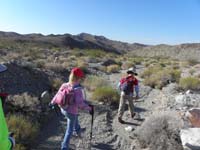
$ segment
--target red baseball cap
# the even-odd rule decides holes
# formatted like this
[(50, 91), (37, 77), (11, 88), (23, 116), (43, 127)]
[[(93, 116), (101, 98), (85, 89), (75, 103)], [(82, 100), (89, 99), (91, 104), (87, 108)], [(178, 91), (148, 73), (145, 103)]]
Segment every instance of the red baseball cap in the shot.
[(81, 78), (84, 77), (84, 73), (83, 72), (80, 68), (76, 67), (72, 69), (71, 72), (72, 73), (76, 76)]

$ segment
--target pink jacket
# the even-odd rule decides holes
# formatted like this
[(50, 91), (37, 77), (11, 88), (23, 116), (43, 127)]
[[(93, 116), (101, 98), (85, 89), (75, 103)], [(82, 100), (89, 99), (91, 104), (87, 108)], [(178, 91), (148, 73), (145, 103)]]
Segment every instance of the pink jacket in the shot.
[[(83, 89), (82, 87), (78, 87), (80, 88), (75, 88), (74, 93), (75, 91), (75, 103), (69, 106), (68, 107), (66, 110), (68, 113), (74, 114), (78, 114), (78, 108), (90, 111), (92, 109), (84, 102), (86, 101), (84, 96)], [(76, 86), (75, 84), (74, 86)]]

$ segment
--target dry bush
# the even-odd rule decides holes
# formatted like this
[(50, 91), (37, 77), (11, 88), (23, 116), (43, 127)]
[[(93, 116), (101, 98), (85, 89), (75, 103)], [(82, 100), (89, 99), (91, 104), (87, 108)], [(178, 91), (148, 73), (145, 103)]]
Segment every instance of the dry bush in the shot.
[(60, 87), (64, 81), (62, 79), (58, 78), (55, 78), (51, 80), (51, 84), (52, 90), (53, 90), (57, 91)]
[(106, 73), (107, 71), (107, 67), (105, 66), (100, 66), (96, 68), (101, 71)]
[(40, 68), (44, 68), (45, 66), (46, 61), (42, 59), (38, 59), (40, 60), (36, 60), (36, 62), (35, 62), (37, 67)]
[(110, 73), (115, 73), (119, 72), (120, 68), (120, 66), (118, 65), (110, 65), (108, 66), (107, 67), (107, 72)]
[(42, 58), (44, 54), (43, 54), (42, 50), (38, 49), (33, 47), (33, 49), (31, 46), (31, 49), (27, 49), (23, 51), (22, 52), (21, 54), (26, 57), (29, 57), (33, 60), (40, 58)]
[(198, 78), (194, 77), (188, 77), (184, 78), (181, 78), (179, 83), (179, 87), (182, 89), (187, 90), (187, 89), (198, 90), (200, 89), (200, 80)]
[(65, 71), (66, 68), (64, 68), (66, 67), (61, 64), (52, 62), (49, 62), (44, 65), (45, 69), (51, 70), (58, 73), (61, 72)]
[(142, 78), (144, 78), (144, 84), (150, 86), (154, 88), (161, 88), (167, 85), (168, 83), (173, 82), (179, 82), (180, 77), (181, 73), (179, 70), (175, 70), (170, 68), (166, 68), (164, 69), (163, 67), (159, 66), (154, 66), (156, 67), (151, 67), (145, 70), (141, 75)]
[(188, 62), (189, 66), (193, 66), (199, 63), (198, 61), (194, 59), (192, 59), (188, 60)]
[(107, 81), (103, 78), (98, 76), (92, 75), (88, 75), (90, 76), (87, 76), (83, 83), (83, 84), (88, 90), (92, 91), (99, 87), (106, 86), (108, 85), (108, 81)]
[(82, 69), (85, 73), (89, 71), (88, 70), (89, 64), (82, 59), (78, 59), (77, 64), (76, 66)]
[(92, 99), (99, 102), (103, 102), (103, 103), (111, 105), (119, 103), (118, 102), (120, 97), (118, 91), (109, 86), (104, 86), (106, 87), (99, 87), (95, 89), (92, 95)]
[(127, 69), (136, 65), (132, 62), (128, 61), (124, 62), (123, 61), (121, 68), (123, 69)]
[(149, 78), (152, 74), (156, 74), (155, 73), (160, 71), (161, 69), (162, 71), (162, 67), (160, 66), (152, 66), (154, 67), (150, 67), (144, 70), (144, 72), (140, 74), (140, 77), (143, 78)]
[(133, 58), (132, 62), (137, 65), (143, 64), (141, 63), (144, 62), (144, 58), (140, 57), (137, 57)]
[(183, 150), (179, 133), (180, 128), (183, 126), (183, 122), (182, 121), (179, 117), (176, 112), (166, 112), (160, 113), (154, 114), (147, 119), (142, 125), (142, 126), (138, 128), (135, 132), (137, 136), (139, 141), (142, 148), (149, 148), (149, 150)]
[(192, 76), (195, 72), (195, 68), (194, 70), (193, 68), (189, 70), (189, 72)]
[(20, 95), (16, 95), (12, 98), (14, 99), (13, 103), (16, 105), (20, 105), (22, 107), (27, 107), (31, 106), (31, 107), (35, 105), (39, 105), (39, 102), (37, 97), (33, 97), (27, 93), (26, 92)]
[(32, 146), (35, 141), (37, 136), (38, 136), (39, 130), (39, 126), (36, 122), (32, 122), (28, 119), (21, 115), (9, 115), (7, 119), (8, 128), (13, 132), (14, 132), (14, 137), (17, 142), (15, 149), (16, 150), (21, 150), (32, 147)]

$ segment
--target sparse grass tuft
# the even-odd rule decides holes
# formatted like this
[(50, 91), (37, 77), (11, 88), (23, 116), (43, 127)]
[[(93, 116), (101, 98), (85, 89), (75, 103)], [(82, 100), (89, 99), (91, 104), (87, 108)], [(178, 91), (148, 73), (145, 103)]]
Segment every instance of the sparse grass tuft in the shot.
[(118, 65), (109, 65), (111, 66), (107, 66), (107, 72), (110, 73), (115, 73), (119, 72), (120, 68), (120, 66)]
[(189, 89), (196, 90), (200, 89), (200, 80), (198, 78), (194, 77), (187, 77), (185, 78), (181, 78), (179, 84), (180, 88), (185, 90)]
[(99, 87), (106, 86), (108, 85), (108, 81), (107, 81), (103, 78), (98, 76), (92, 75), (90, 75), (85, 78), (87, 79), (85, 79), (83, 84), (88, 90), (93, 91), (97, 88)]
[(109, 86), (104, 86), (106, 87), (100, 87), (96, 88), (92, 95), (92, 99), (99, 102), (103, 102), (103, 103), (111, 105), (113, 104), (117, 104), (119, 100), (120, 97), (118, 91)]
[[(22, 150), (26, 148), (31, 147), (35, 141), (37, 136), (39, 132), (39, 126), (36, 122), (32, 122), (28, 119), (21, 115), (10, 115), (9, 117), (8, 115), (7, 122), (8, 126), (11, 131), (14, 132), (14, 137), (17, 142), (15, 149), (16, 150)], [(21, 144), (18, 144), (19, 143)]]
[(48, 62), (50, 63), (46, 63), (44, 67), (49, 70), (51, 70), (58, 73), (60, 72), (64, 72), (66, 68), (61, 64), (56, 63), (52, 62)]
[(144, 78), (144, 84), (150, 86), (154, 88), (158, 88), (160, 89), (166, 85), (171, 82), (179, 82), (180, 77), (181, 73), (179, 70), (175, 70), (171, 68), (164, 68), (160, 66), (152, 66), (154, 67), (150, 67), (144, 71), (141, 75), (142, 78)]
[(53, 90), (57, 91), (60, 87), (64, 81), (62, 79), (58, 78), (55, 78), (51, 80), (51, 86)]

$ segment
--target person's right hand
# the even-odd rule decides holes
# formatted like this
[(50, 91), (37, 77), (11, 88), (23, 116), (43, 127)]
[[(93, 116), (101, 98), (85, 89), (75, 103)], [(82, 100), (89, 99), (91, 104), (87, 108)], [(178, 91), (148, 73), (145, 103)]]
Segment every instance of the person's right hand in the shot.
[(48, 105), (50, 109), (54, 109), (55, 105), (56, 104), (50, 103), (48, 104), (50, 105)]
[(90, 115), (93, 115), (94, 113), (94, 106), (90, 104), (89, 107), (92, 109), (89, 111)]

